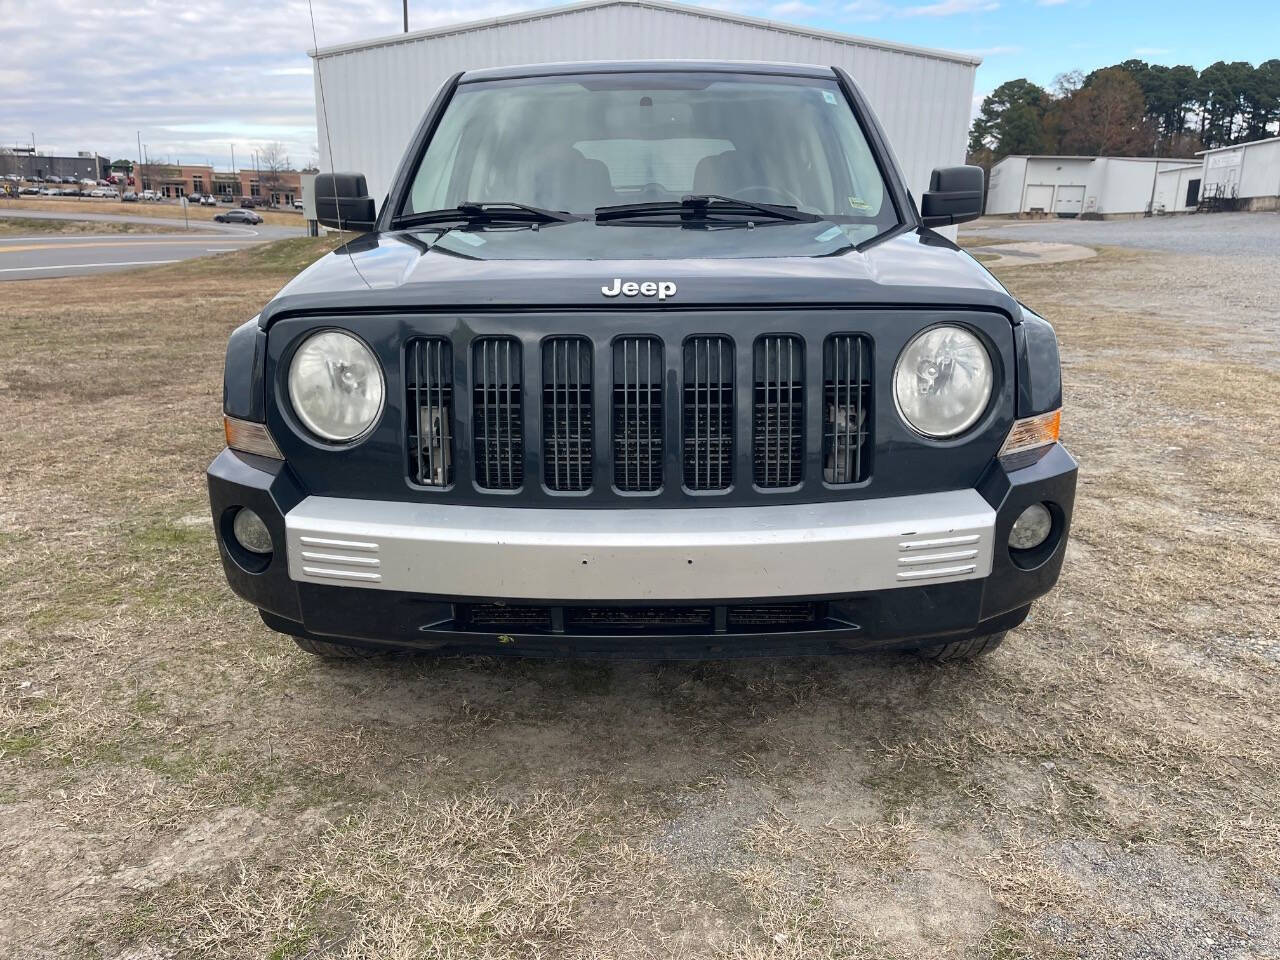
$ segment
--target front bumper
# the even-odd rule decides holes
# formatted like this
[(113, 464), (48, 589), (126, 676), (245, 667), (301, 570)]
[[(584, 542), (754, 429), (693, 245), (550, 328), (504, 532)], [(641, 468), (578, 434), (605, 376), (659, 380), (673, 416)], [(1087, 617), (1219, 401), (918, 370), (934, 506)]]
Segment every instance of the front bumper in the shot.
[[(1029, 603), (1052, 587), (1060, 570), (1074, 499), (1076, 463), (1056, 444), (1014, 471), (994, 462), (975, 489), (886, 499), (778, 506), (686, 509), (550, 510), (451, 506), (309, 497), (281, 462), (224, 450), (208, 471), (212, 504), (224, 567), (233, 590), (260, 608), (269, 625), (284, 632), (319, 638), (529, 654), (672, 657), (823, 652), (944, 642), (1009, 628), (1024, 619)], [(1014, 557), (1006, 546), (1012, 522), (1025, 507), (1040, 500), (1052, 504), (1056, 522), (1049, 546), (1037, 555)], [(241, 505), (255, 509), (271, 529), (274, 551), (267, 561), (244, 554), (229, 537), (230, 518)], [(786, 616), (771, 624), (757, 615), (761, 604), (807, 604), (812, 617)], [(642, 608), (675, 614), (626, 623), (587, 612)], [(510, 624), (493, 615), (505, 604), (513, 610)]]

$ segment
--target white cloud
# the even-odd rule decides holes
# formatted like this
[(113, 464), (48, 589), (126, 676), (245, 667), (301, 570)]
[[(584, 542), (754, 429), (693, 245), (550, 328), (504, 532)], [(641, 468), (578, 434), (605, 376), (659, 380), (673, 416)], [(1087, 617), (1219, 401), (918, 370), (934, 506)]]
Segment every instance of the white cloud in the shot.
[(994, 0), (938, 0), (938, 2), (920, 6), (908, 7), (901, 11), (901, 16), (912, 17), (920, 16), (937, 17), (974, 13), (996, 11), (999, 7), (999, 3)]
[(1046, 7), (1055, 6), (1066, 4), (1070, 0), (1037, 0), (1037, 5)]
[[(249, 165), (251, 152), (271, 141), (281, 141), (294, 164), (307, 163), (316, 153), (315, 112), (311, 62), (305, 54), (313, 45), (307, 0), (203, 0), (198, 8), (175, 9), (170, 0), (133, 0), (126, 16), (116, 6), (71, 0), (3, 4), (6, 51), (0, 69), (0, 143), (29, 140), (33, 131), (38, 150), (59, 154), (91, 149), (113, 158), (138, 158), (138, 132), (150, 158), (228, 166), (233, 142), (237, 166)], [(402, 29), (400, 4), (383, 0), (313, 0), (318, 44), (325, 46), (398, 33)], [(410, 28), (418, 29), (496, 16), (544, 3), (549, 0), (410, 0)], [(224, 37), (207, 33), (213, 24), (240, 25)], [(249, 30), (249, 39), (240, 43), (240, 26)]]
[(843, 8), (850, 19), (861, 21), (877, 21), (892, 13), (894, 8), (883, 0), (854, 0)]
[(1015, 45), (999, 45), (983, 48), (978, 48), (962, 49), (959, 52), (979, 57), (987, 58), (1021, 53), (1023, 48)]

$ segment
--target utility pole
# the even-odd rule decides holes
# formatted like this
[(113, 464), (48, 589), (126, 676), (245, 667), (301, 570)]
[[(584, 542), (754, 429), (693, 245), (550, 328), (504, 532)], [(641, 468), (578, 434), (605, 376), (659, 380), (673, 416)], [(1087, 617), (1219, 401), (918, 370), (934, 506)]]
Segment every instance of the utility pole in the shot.
[(409, 33), (408, 8), (408, 0), (403, 0), (403, 29), (404, 33)]

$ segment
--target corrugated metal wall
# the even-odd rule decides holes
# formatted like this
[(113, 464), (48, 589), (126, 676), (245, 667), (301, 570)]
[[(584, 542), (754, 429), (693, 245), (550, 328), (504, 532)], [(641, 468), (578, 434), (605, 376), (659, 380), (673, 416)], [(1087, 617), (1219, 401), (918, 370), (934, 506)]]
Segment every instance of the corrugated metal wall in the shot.
[[(785, 25), (741, 22), (683, 7), (627, 1), (605, 6), (554, 10), (515, 22), (481, 24), (423, 37), (391, 38), (384, 44), (324, 51), (314, 60), (321, 170), (330, 169), (330, 143), (334, 169), (364, 172), (374, 197), (383, 197), (407, 141), (438, 87), (455, 71), (524, 63), (661, 58), (752, 60), (843, 66), (858, 81), (884, 126), (918, 200), (934, 167), (964, 162), (976, 64), (845, 39), (789, 32)], [(321, 106), (320, 85), (324, 88), (324, 110)]]

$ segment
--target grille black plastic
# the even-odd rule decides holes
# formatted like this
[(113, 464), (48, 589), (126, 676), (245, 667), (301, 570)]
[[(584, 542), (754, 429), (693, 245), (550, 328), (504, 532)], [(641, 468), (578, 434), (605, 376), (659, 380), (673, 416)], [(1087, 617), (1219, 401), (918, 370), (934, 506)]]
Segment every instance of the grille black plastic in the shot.
[(543, 437), (544, 483), (551, 490), (572, 492), (588, 490), (592, 483), (592, 349), (590, 341), (580, 337), (557, 337), (544, 341), (542, 357), (543, 393)]
[(804, 458), (804, 349), (801, 339), (793, 335), (766, 335), (755, 340), (753, 361), (753, 480), (760, 488), (778, 488), (794, 486), (802, 481)]
[(618, 490), (628, 492), (654, 492), (662, 486), (664, 422), (663, 413), (663, 345), (656, 336), (619, 337), (613, 343), (613, 429), (614, 485)]
[(685, 341), (683, 356), (683, 483), (690, 490), (719, 490), (728, 488), (732, 482), (734, 414), (733, 394), (734, 374), (734, 353), (732, 340), (724, 336), (695, 336)]
[(414, 481), (425, 486), (444, 487), (453, 482), (453, 447), (452, 402), (453, 357), (450, 342), (441, 338), (426, 338), (409, 341), (406, 385), (409, 429), (408, 445), (410, 475)]
[(870, 451), (868, 446), (871, 400), (871, 377), (870, 344), (864, 336), (843, 334), (829, 337), (824, 344), (823, 365), (824, 395), (823, 438), (823, 471), (826, 482), (834, 484), (858, 483), (867, 479), (870, 468)]
[(518, 489), (523, 483), (524, 465), (521, 381), (521, 352), (519, 342), (510, 337), (483, 337), (473, 342), (473, 404), (472, 415), (475, 482), (482, 487), (492, 489)]

